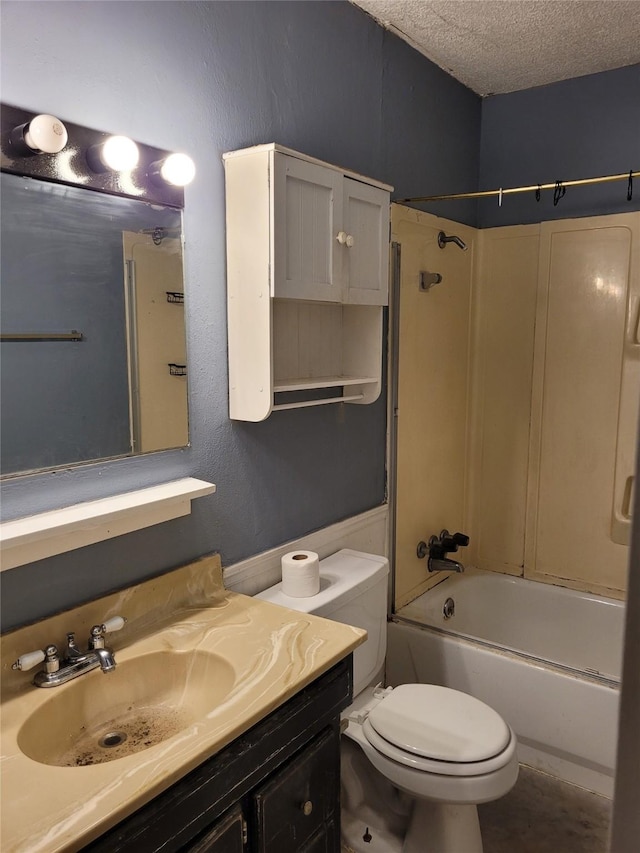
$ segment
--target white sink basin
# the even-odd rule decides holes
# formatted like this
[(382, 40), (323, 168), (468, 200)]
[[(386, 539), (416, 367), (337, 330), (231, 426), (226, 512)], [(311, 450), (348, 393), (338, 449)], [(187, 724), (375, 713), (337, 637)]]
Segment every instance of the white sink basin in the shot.
[(225, 699), (235, 683), (235, 670), (224, 658), (202, 651), (162, 651), (139, 656), (118, 664), (110, 674), (97, 669), (60, 687), (48, 688), (52, 695), (26, 719), (18, 734), (18, 746), (25, 755), (37, 762), (49, 765), (78, 767), (112, 761), (149, 748), (186, 729), (203, 718)]

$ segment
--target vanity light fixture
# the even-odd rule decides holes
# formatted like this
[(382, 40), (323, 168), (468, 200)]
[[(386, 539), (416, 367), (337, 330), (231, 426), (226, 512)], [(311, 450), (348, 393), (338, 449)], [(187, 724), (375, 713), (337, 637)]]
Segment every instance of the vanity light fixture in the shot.
[(156, 161), (152, 163), (149, 169), (149, 175), (154, 182), (165, 182), (177, 187), (183, 187), (191, 183), (195, 176), (195, 165), (192, 159), (188, 155), (181, 153), (172, 153), (162, 160)]
[[(35, 112), (3, 103), (0, 110), (0, 171), (131, 198), (174, 208), (184, 208), (184, 188), (195, 176), (194, 162), (184, 154), (178, 154), (119, 135), (97, 130), (70, 122), (63, 122), (55, 116)], [(34, 156), (44, 152), (46, 156)]]
[(110, 137), (103, 143), (91, 146), (87, 152), (87, 162), (92, 171), (97, 172), (115, 171), (120, 172), (130, 171), (137, 166), (139, 159), (139, 149), (135, 142), (126, 136), (115, 135)]
[(23, 155), (32, 155), (41, 153), (56, 154), (62, 151), (68, 142), (68, 132), (62, 121), (50, 114), (39, 114), (29, 121), (14, 128), (9, 134), (10, 144), (18, 152)]

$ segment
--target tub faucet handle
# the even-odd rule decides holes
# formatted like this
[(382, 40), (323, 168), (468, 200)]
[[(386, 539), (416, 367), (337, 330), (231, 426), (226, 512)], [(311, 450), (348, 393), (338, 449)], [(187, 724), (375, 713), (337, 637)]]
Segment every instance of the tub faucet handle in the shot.
[(440, 532), (440, 543), (443, 553), (457, 551), (459, 546), (466, 547), (469, 543), (469, 537), (461, 532), (450, 534), (446, 529)]
[[(469, 537), (465, 534), (458, 532), (451, 535), (447, 529), (441, 529), (439, 536), (434, 534), (429, 538), (428, 542), (420, 541), (417, 546), (416, 553), (418, 558), (422, 559), (428, 556), (430, 564), (432, 560), (445, 560), (447, 553), (453, 552), (457, 552), (459, 547), (466, 547), (469, 543)], [(430, 567), (429, 571), (435, 570)], [(456, 569), (458, 572), (462, 569)]]

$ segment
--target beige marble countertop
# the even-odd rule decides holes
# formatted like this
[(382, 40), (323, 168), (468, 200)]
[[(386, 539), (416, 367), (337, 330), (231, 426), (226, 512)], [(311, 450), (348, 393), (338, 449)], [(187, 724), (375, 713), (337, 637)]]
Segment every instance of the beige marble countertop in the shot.
[[(76, 851), (143, 805), (225, 746), (353, 650), (366, 636), (364, 631), (223, 590), (219, 559), (214, 556), (2, 637), (1, 778), (2, 817), (0, 843), (3, 853)], [(94, 683), (97, 697), (106, 690), (117, 689), (118, 668), (108, 676), (97, 669), (57, 688), (40, 689), (30, 683), (39, 666), (27, 673), (11, 671), (11, 662), (21, 654), (53, 642), (63, 647), (66, 631), (76, 630), (78, 646), (92, 624), (120, 614), (128, 619), (125, 629), (108, 637), (123, 678), (132, 659), (162, 651), (174, 654), (196, 651), (221, 657), (232, 668), (229, 692), (203, 716), (164, 741), (136, 753), (103, 763), (68, 767), (45, 764), (27, 757), (19, 746), (25, 721), (43, 705), (84, 682), (86, 693)], [(69, 713), (79, 712), (69, 691)]]

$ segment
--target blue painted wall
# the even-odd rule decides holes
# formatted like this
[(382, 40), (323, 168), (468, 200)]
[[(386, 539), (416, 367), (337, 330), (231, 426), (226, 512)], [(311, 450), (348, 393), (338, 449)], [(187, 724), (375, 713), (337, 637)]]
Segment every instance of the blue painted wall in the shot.
[[(23, 624), (219, 549), (226, 565), (385, 501), (385, 400), (369, 406), (322, 407), (278, 413), (262, 424), (231, 423), (227, 416), (227, 399), (223, 151), (272, 140), (397, 186), (399, 196), (477, 185), (481, 100), (347, 2), (14, 2), (2, 2), (2, 101), (100, 129), (123, 133), (161, 148), (187, 151), (197, 163), (198, 177), (185, 193), (186, 276), (191, 448), (11, 480), (2, 486), (2, 517), (11, 518), (192, 475), (217, 483), (218, 494), (195, 501), (188, 517), (1, 574), (3, 629)], [(475, 225), (475, 204), (438, 211)]]
[[(560, 82), (519, 92), (489, 97), (483, 100), (480, 160), (480, 189), (492, 189), (616, 174), (640, 170), (640, 64), (619, 69)], [(497, 198), (479, 202), (479, 225), (485, 227), (640, 210), (640, 180), (635, 180), (632, 203), (626, 200), (627, 182), (566, 189), (566, 194), (554, 208), (552, 191), (543, 192), (538, 204), (533, 193), (504, 197), (502, 208), (498, 207)]]

